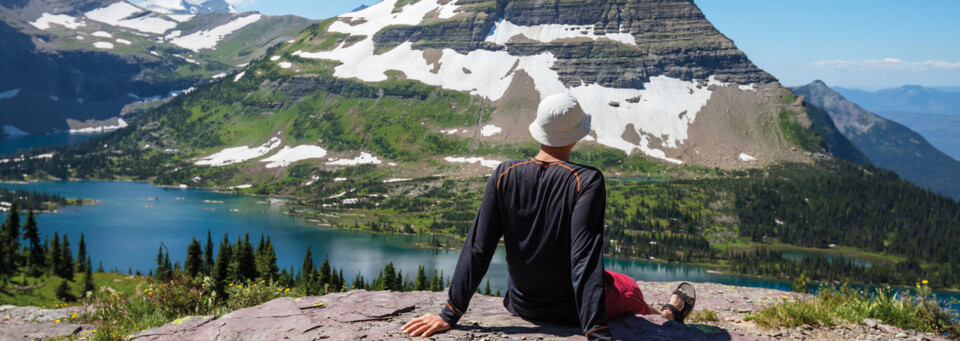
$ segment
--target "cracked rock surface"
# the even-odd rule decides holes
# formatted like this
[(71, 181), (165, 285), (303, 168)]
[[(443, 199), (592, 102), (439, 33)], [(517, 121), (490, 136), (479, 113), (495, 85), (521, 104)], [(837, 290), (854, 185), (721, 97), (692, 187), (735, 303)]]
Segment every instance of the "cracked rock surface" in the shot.
[[(439, 311), (446, 301), (446, 293), (422, 292), (372, 292), (358, 290), (319, 297), (280, 298), (261, 305), (236, 311), (218, 319), (209, 316), (180, 319), (164, 326), (134, 334), (131, 340), (408, 340), (399, 330), (404, 323), (421, 314)], [(739, 287), (708, 283), (695, 283), (699, 298), (696, 308), (717, 311), (718, 321), (690, 323), (683, 325), (667, 321), (658, 315), (617, 317), (611, 321), (612, 330), (617, 339), (628, 340), (855, 340), (897, 339), (936, 340), (936, 335), (901, 330), (890, 326), (874, 327), (860, 324), (830, 328), (763, 329), (743, 319), (748, 313), (784, 300), (805, 299), (808, 295), (769, 289)], [(475, 295), (470, 308), (458, 327), (449, 332), (433, 336), (431, 340), (585, 340), (577, 327), (538, 323), (513, 316), (503, 308), (501, 298)], [(656, 307), (666, 302), (678, 282), (641, 282), (640, 286), (648, 302)]]
[(0, 307), (0, 340), (41, 340), (62, 337), (67, 337), (80, 334), (84, 331), (88, 331), (96, 329), (95, 325), (69, 323), (72, 314), (81, 312), (80, 308), (74, 307), (59, 309), (45, 309), (34, 307), (18, 307), (5, 305)]

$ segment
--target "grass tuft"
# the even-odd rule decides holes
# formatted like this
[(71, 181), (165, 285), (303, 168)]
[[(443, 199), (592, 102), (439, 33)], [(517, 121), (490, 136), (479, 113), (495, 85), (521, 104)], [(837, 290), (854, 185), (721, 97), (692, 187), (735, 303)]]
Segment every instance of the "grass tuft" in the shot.
[(804, 325), (819, 326), (832, 326), (842, 322), (861, 323), (866, 319), (876, 319), (886, 324), (908, 329), (944, 335), (955, 340), (960, 340), (960, 323), (956, 320), (958, 316), (955, 312), (941, 306), (927, 285), (918, 284), (916, 293), (895, 292), (891, 287), (879, 288), (872, 292), (852, 289), (845, 285), (837, 289), (823, 287), (815, 298), (806, 300), (792, 301), (784, 301), (748, 316), (746, 319), (768, 328), (795, 327)]

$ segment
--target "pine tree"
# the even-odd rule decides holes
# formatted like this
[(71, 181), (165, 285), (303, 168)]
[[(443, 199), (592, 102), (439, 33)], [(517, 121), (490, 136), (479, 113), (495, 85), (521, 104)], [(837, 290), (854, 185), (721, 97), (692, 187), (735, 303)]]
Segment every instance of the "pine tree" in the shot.
[(489, 282), (489, 278), (486, 282), (486, 285), (483, 291), (483, 294), (489, 296), (491, 295), (490, 280)]
[(17, 201), (14, 201), (7, 213), (6, 219), (2, 226), (2, 231), (0, 231), (0, 282), (5, 279), (16, 275), (20, 263), (19, 259), (20, 243), (20, 226), (19, 205)]
[(256, 262), (253, 247), (249, 240), (249, 234), (245, 234), (242, 239), (238, 238), (233, 263), (232, 262), (234, 280), (239, 281), (251, 280), (258, 277), (256, 266)]
[(83, 289), (80, 296), (85, 297), (87, 292), (92, 292), (95, 288), (93, 282), (92, 276), (92, 272), (91, 268), (92, 268), (91, 262), (89, 256), (88, 256), (85, 262), (84, 268)]
[(86, 246), (83, 232), (81, 232), (81, 236), (78, 245), (77, 259), (78, 261), (76, 267), (76, 272), (85, 272), (84, 267), (84, 263), (87, 258)]
[[(96, 272), (101, 273), (105, 272), (104, 271), (103, 264), (102, 266), (102, 261), (99, 261), (98, 267), (96, 271)], [(137, 272), (139, 273), (139, 269)]]
[(214, 252), (213, 248), (214, 246), (212, 241), (211, 234), (210, 230), (208, 230), (207, 240), (205, 245), (204, 252), (204, 270), (203, 270), (206, 275), (212, 275), (214, 266)]
[(298, 286), (304, 290), (307, 295), (317, 294), (316, 287), (316, 283), (314, 282), (316, 269), (312, 259), (312, 253), (310, 248), (308, 245), (305, 257), (302, 264), (300, 273)]
[(413, 290), (416, 291), (424, 291), (429, 290), (429, 285), (428, 285), (424, 267), (419, 265)]
[(68, 281), (62, 280), (55, 290), (55, 294), (56, 298), (65, 301), (73, 301), (74, 297), (70, 292), (70, 287), (69, 289)]
[(226, 233), (225, 232), (224, 238), (220, 244), (216, 259), (215, 267), (213, 273), (213, 277), (216, 281), (218, 287), (218, 291), (222, 292), (222, 288), (225, 286), (227, 278), (229, 274), (229, 265), (232, 259), (232, 249)]
[(354, 290), (363, 289), (367, 289), (367, 285), (366, 285), (364, 277), (358, 272), (354, 280), (351, 285), (351, 289)]
[(187, 248), (187, 255), (184, 264), (184, 271), (192, 277), (196, 277), (202, 273), (203, 269), (202, 248), (200, 242), (194, 238)]
[(159, 246), (158, 254), (156, 258), (157, 267), (155, 273), (158, 280), (164, 280), (167, 272), (166, 262), (164, 256), (163, 248)]
[(384, 268), (382, 274), (382, 289), (385, 290), (400, 291), (401, 287), (402, 279), (398, 277), (392, 262), (389, 262)]
[(320, 267), (319, 272), (318, 287), (322, 288), (326, 287), (332, 284), (332, 280), (331, 265), (330, 267), (328, 256), (325, 256), (324, 260)]
[(433, 277), (431, 278), (429, 290), (433, 292), (437, 292), (442, 291), (442, 283), (441, 285), (442, 280), (438, 278), (438, 272), (435, 268), (433, 275)]
[(43, 272), (42, 270), (45, 266), (45, 253), (40, 238), (37, 221), (35, 220), (34, 210), (29, 210), (23, 232), (23, 239), (27, 241), (27, 245), (29, 252), (27, 260), (29, 275), (33, 277), (39, 277)]
[(265, 242), (261, 243), (260, 247), (257, 251), (257, 271), (260, 277), (267, 280), (273, 280), (277, 278), (279, 269), (277, 265), (277, 260), (275, 251), (269, 236)]
[(72, 250), (70, 244), (67, 234), (63, 234), (61, 242), (61, 267), (59, 270), (62, 275), (59, 276), (72, 282), (74, 278), (74, 266)]

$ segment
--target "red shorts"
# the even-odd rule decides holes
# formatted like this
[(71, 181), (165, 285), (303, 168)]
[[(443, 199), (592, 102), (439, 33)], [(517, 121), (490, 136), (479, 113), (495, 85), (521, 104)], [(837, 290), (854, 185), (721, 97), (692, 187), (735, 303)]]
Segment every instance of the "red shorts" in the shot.
[(638, 314), (645, 315), (650, 314), (650, 310), (635, 280), (628, 276), (610, 271), (605, 271), (604, 277), (605, 283), (605, 301), (606, 313), (608, 318), (628, 314)]

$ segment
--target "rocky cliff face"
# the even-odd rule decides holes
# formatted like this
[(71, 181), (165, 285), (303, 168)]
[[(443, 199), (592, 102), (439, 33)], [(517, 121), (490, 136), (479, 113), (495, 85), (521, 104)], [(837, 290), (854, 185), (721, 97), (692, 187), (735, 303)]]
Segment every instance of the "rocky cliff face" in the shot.
[(808, 103), (826, 110), (840, 131), (869, 158), (872, 163), (880, 167), (892, 170), (902, 177), (918, 185), (960, 199), (960, 162), (936, 149), (919, 134), (900, 124), (886, 119), (862, 108), (830, 88), (820, 80), (807, 85), (793, 89), (796, 93), (805, 96)]
[[(641, 88), (653, 77), (661, 75), (685, 80), (706, 79), (712, 76), (721, 81), (742, 84), (775, 82), (775, 78), (757, 67), (726, 37), (716, 30), (692, 1), (628, 1), (624, 0), (586, 1), (565, 1), (501, 0), (497, 1), (456, 1), (460, 11), (452, 19), (438, 22), (427, 21), (422, 25), (388, 27), (376, 33), (374, 40), (379, 47), (388, 47), (412, 41), (414, 48), (451, 48), (461, 52), (477, 49), (508, 50), (519, 55), (534, 55), (546, 52), (554, 54), (557, 60), (554, 66), (566, 86), (576, 85), (582, 82), (618, 88)], [(631, 36), (636, 44), (621, 44), (604, 40), (597, 41), (574, 37), (553, 42), (544, 42), (529, 38), (509, 39), (504, 45), (490, 44), (489, 37), (498, 33), (497, 28), (504, 23), (529, 27), (557, 24), (570, 33), (588, 32), (597, 37), (621, 35)]]

